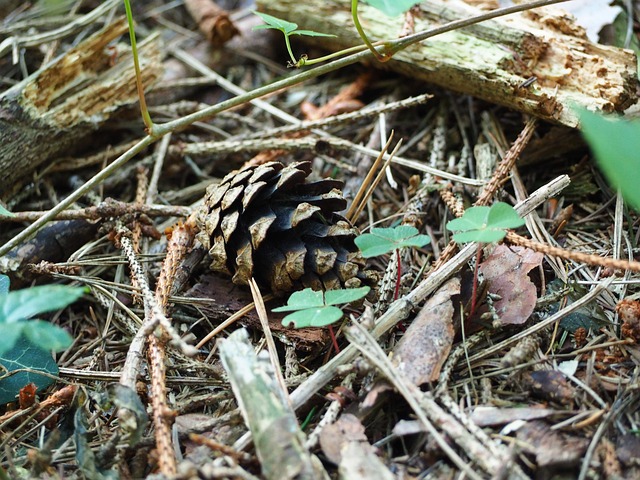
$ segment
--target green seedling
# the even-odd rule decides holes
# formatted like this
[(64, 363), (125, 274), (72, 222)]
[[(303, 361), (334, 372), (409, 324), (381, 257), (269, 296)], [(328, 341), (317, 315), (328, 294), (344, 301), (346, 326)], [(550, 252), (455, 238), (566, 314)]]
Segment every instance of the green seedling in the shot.
[(584, 110), (580, 114), (582, 132), (593, 152), (599, 166), (611, 184), (620, 190), (625, 200), (634, 208), (640, 211), (640, 189), (638, 189), (638, 173), (640, 169), (640, 122), (634, 122), (622, 120), (617, 120)]
[(490, 243), (502, 240), (506, 235), (508, 229), (516, 228), (524, 225), (525, 221), (519, 215), (512, 206), (503, 202), (496, 202), (491, 207), (485, 206), (479, 206), (468, 208), (461, 217), (451, 220), (446, 224), (446, 228), (451, 231), (458, 231), (453, 236), (453, 240), (460, 243), (478, 242), (473, 283), (470, 317), (474, 314), (477, 304), (478, 267), (481, 259), (481, 248), (483, 243)]
[[(354, 25), (365, 46), (361, 46), (345, 49), (326, 56), (310, 60), (304, 55), (298, 60), (293, 53), (290, 43), (290, 35), (299, 35), (321, 37), (335, 37), (336, 35), (321, 33), (309, 30), (298, 30), (298, 24), (286, 21), (270, 15), (255, 11), (253, 12), (262, 18), (265, 24), (253, 27), (254, 30), (263, 29), (273, 29), (281, 31), (284, 35), (286, 47), (291, 59), (288, 66), (299, 67), (320, 63), (331, 59), (337, 57), (360, 51), (364, 49), (368, 48), (379, 61), (386, 61), (390, 59), (390, 56), (381, 55), (370, 41), (367, 36), (358, 18), (358, 0), (351, 0), (351, 12)], [(405, 12), (418, 2), (414, 0), (367, 0), (368, 4), (377, 9), (386, 15), (391, 17), (399, 15)]]
[(418, 230), (415, 227), (407, 225), (402, 225), (391, 228), (372, 228), (370, 233), (361, 235), (355, 238), (355, 245), (360, 249), (364, 258), (369, 258), (393, 252), (395, 252), (397, 263), (397, 275), (394, 296), (395, 301), (399, 296), (402, 273), (400, 253), (400, 249), (407, 247), (413, 247), (420, 248), (430, 243), (431, 239), (428, 235), (419, 234)]
[(332, 290), (324, 292), (322, 291), (315, 291), (309, 288), (293, 293), (287, 301), (287, 305), (273, 309), (274, 312), (294, 312), (284, 317), (282, 323), (285, 327), (293, 324), (295, 328), (314, 327), (321, 327), (330, 325), (341, 319), (343, 315), (342, 310), (336, 306), (353, 302), (363, 298), (370, 292), (370, 287), (365, 286), (360, 288)]
[[(0, 274), (0, 366), (8, 372), (24, 369), (26, 370), (0, 379), (0, 405), (11, 401), (23, 386), (31, 382), (35, 383), (38, 388), (44, 388), (54, 382), (49, 375), (54, 376), (58, 373), (57, 366), (49, 351), (60, 351), (72, 344), (72, 338), (66, 331), (48, 322), (31, 318), (36, 315), (65, 307), (79, 298), (85, 293), (85, 289), (59, 285), (43, 286), (9, 292), (9, 278)], [(37, 374), (41, 372), (48, 375)]]
[(286, 21), (264, 13), (254, 11), (253, 13), (259, 16), (266, 24), (254, 26), (252, 30), (267, 29), (274, 29), (283, 33), (287, 50), (290, 56), (291, 60), (290, 66), (294, 66), (299, 67), (305, 64), (310, 64), (314, 62), (307, 60), (305, 56), (304, 56), (298, 61), (293, 53), (290, 42), (290, 36), (294, 35), (298, 35), (318, 37), (335, 37), (336, 35), (322, 33), (309, 30), (298, 30), (298, 25), (295, 23)]

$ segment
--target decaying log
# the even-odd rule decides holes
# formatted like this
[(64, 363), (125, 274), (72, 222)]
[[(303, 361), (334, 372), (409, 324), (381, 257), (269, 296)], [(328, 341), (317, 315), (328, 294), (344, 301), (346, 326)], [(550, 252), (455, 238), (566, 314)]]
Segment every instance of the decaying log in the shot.
[[(579, 123), (570, 104), (605, 112), (622, 111), (636, 102), (637, 66), (633, 51), (591, 43), (582, 28), (575, 24), (572, 17), (556, 8), (547, 8), (511, 15), (433, 37), (398, 53), (387, 63), (373, 61), (369, 64), (376, 68), (389, 68), (408, 76), (518, 110), (552, 122), (574, 127)], [(299, 24), (300, 28), (338, 34), (336, 38), (316, 37), (295, 37), (327, 49), (336, 50), (363, 44), (353, 25), (348, 3), (341, 0), (312, 0), (305, 2), (294, 0), (257, 0), (259, 11)], [(424, 31), (451, 21), (469, 18), (484, 12), (459, 0), (427, 0), (420, 3), (414, 10), (415, 32)], [(390, 18), (362, 3), (358, 10), (360, 20), (371, 41), (396, 39), (403, 27), (404, 17)]]
[[(122, 45), (109, 45), (127, 30), (126, 20), (122, 19), (109, 25), (5, 92), (0, 97), (0, 197), (7, 196), (39, 168), (55, 158), (95, 130), (106, 120), (121, 108), (130, 106), (138, 102), (132, 58), (129, 50)], [(160, 77), (162, 69), (159, 37), (153, 37), (139, 46), (142, 73), (145, 86), (149, 86)]]

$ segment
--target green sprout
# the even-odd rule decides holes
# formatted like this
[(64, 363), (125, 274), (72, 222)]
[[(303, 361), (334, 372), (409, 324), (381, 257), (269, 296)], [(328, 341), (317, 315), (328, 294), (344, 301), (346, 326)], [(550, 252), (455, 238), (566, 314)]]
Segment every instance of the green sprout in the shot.
[(309, 30), (298, 30), (298, 25), (261, 12), (254, 11), (253, 13), (259, 16), (265, 23), (265, 24), (254, 26), (252, 30), (267, 29), (273, 29), (281, 31), (284, 35), (286, 47), (291, 59), (291, 66), (299, 67), (310, 62), (303, 56), (300, 60), (297, 60), (292, 50), (289, 37), (292, 35), (300, 35), (318, 37), (335, 37), (336, 35), (322, 33)]
[(281, 324), (288, 326), (293, 323), (295, 328), (314, 327), (321, 327), (333, 324), (343, 317), (343, 311), (335, 305), (347, 304), (364, 298), (370, 292), (370, 287), (366, 286), (360, 288), (332, 290), (324, 292), (322, 291), (315, 291), (309, 288), (293, 293), (287, 301), (287, 305), (273, 309), (274, 312), (294, 312), (284, 317)]

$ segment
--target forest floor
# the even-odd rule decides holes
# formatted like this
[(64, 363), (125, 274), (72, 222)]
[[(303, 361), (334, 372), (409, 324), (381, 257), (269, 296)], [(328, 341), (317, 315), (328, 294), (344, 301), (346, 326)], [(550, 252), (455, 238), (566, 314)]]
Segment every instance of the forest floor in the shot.
[[(415, 479), (438, 478), (640, 478), (639, 396), (640, 330), (639, 273), (624, 266), (640, 256), (638, 216), (608, 184), (578, 130), (478, 98), (405, 76), (370, 59), (278, 87), (305, 69), (287, 68), (288, 54), (280, 32), (251, 29), (262, 22), (245, 2), (218, 2), (219, 9), (203, 16), (204, 1), (133, 2), (150, 115), (163, 134), (148, 136), (141, 118), (121, 1), (51, 1), (60, 13), (44, 13), (40, 4), (0, 2), (0, 120), (29, 132), (13, 150), (8, 128), (0, 146), (1, 202), (15, 217), (0, 215), (0, 272), (9, 277), (12, 291), (51, 283), (87, 287), (82, 299), (42, 316), (72, 334), (72, 345), (56, 353), (48, 377), (28, 376), (39, 368), (28, 350), (20, 353), (21, 375), (0, 377), (0, 479), (276, 478)], [(276, 178), (261, 202), (283, 212), (296, 236), (295, 215), (306, 213), (280, 199), (295, 197), (320, 207), (324, 231), (312, 240), (300, 233), (305, 248), (318, 253), (311, 276), (327, 287), (345, 251), (353, 252), (353, 236), (378, 227), (413, 226), (432, 241), (354, 262), (361, 282), (373, 287), (367, 299), (344, 308), (344, 318), (330, 326), (296, 329), (282, 324), (283, 314), (271, 310), (286, 303), (288, 295), (269, 295), (288, 280), (276, 255), (293, 252), (295, 242), (266, 229), (265, 238), (276, 238), (272, 251), (259, 251), (251, 275), (217, 273), (208, 248), (226, 238), (224, 268), (236, 268), (228, 238), (268, 217), (263, 205), (244, 207), (235, 218), (214, 200), (236, 188), (247, 198), (258, 180), (228, 174), (243, 168)], [(445, 225), (480, 200), (483, 206), (499, 201), (515, 206), (526, 222), (499, 242), (458, 245)], [(61, 84), (53, 72), (35, 77), (51, 60), (94, 39), (99, 46), (92, 56), (75, 55), (70, 66), (83, 65)], [(354, 229), (334, 236), (336, 214), (343, 207)], [(318, 58), (323, 49), (294, 37), (293, 50)], [(45, 383), (36, 392), (5, 381), (12, 378)], [(325, 241), (347, 243), (321, 260)], [(364, 197), (358, 195), (373, 173), (379, 180)], [(633, 2), (631, 25), (638, 36), (638, 2)], [(346, 202), (332, 199), (338, 185)], [(83, 102), (82, 115), (67, 111)], [(256, 247), (256, 229), (245, 245)], [(223, 191), (206, 187), (233, 182)]]

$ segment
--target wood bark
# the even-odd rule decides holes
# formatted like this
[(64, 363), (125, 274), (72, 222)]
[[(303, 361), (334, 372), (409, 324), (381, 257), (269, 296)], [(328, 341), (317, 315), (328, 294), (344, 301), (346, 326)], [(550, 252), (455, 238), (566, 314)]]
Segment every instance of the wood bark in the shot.
[[(128, 107), (138, 102), (132, 58), (129, 49), (120, 45), (109, 47), (110, 43), (127, 31), (126, 21), (122, 19), (109, 25), (5, 92), (0, 97), (0, 197), (6, 197), (18, 189), (21, 182), (27, 179), (38, 169), (50, 162), (93, 132), (122, 107)], [(147, 87), (160, 77), (162, 70), (159, 38), (155, 37), (139, 46), (143, 82)]]
[[(371, 67), (391, 69), (402, 74), (521, 111), (545, 120), (573, 127), (579, 124), (572, 105), (605, 112), (622, 111), (636, 102), (637, 60), (633, 51), (592, 43), (587, 38), (583, 28), (576, 25), (572, 17), (555, 8), (547, 8), (511, 15), (436, 36), (398, 53), (386, 64), (371, 60)], [(341, 0), (257, 0), (259, 11), (297, 23), (301, 29), (338, 34), (335, 38), (298, 36), (305, 42), (331, 50), (337, 50), (363, 44), (353, 25), (348, 3)], [(428, 0), (420, 3), (414, 16), (416, 33), (448, 22), (479, 15), (482, 11), (459, 0)], [(362, 2), (358, 10), (360, 20), (371, 41), (396, 39), (403, 28), (404, 17), (390, 18)], [(534, 76), (535, 83), (527, 84)]]

